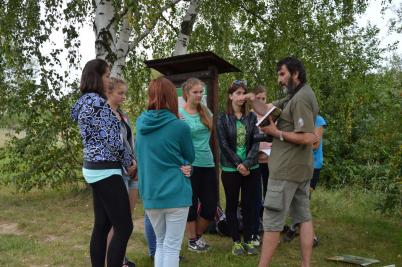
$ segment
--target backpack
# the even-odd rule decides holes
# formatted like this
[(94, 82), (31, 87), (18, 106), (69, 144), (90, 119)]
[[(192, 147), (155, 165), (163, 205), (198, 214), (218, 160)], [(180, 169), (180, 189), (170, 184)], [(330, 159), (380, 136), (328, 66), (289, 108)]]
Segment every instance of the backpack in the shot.
[(217, 206), (216, 214), (214, 220), (215, 221), (212, 221), (206, 230), (207, 233), (214, 234), (218, 234), (224, 236), (231, 236), (230, 231), (226, 218), (225, 214), (220, 206)]

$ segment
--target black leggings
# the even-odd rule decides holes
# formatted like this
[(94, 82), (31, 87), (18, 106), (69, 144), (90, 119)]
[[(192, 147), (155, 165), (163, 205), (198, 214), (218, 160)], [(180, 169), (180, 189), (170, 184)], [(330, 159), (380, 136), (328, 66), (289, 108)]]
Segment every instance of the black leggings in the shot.
[[(262, 201), (264, 202), (267, 190), (267, 186), (269, 177), (269, 172), (268, 163), (260, 163), (259, 166), (261, 174), (262, 184)], [(264, 208), (262, 204), (261, 207), (259, 214), (260, 218), (264, 217), (263, 216)]]
[(266, 195), (268, 181), (269, 175), (269, 171), (268, 164), (266, 163), (260, 163), (259, 165), (261, 173), (262, 183), (263, 188), (262, 193), (262, 198), (265, 199), (265, 195)]
[(241, 207), (243, 218), (243, 234), (244, 242), (250, 242), (254, 223), (255, 213), (257, 212), (255, 204), (257, 195), (255, 191), (258, 186), (258, 182), (260, 182), (260, 171), (258, 167), (257, 169), (251, 171), (249, 176), (243, 176), (238, 172), (230, 172), (222, 171), (221, 177), (226, 197), (226, 216), (233, 241), (237, 242), (241, 241), (239, 230), (239, 222), (237, 216), (237, 210), (239, 203), (239, 195), (241, 190)]
[(215, 169), (214, 167), (198, 167), (194, 166), (192, 176), (190, 177), (192, 188), (192, 206), (190, 207), (187, 221), (190, 222), (196, 220), (198, 212), (198, 203), (201, 202), (200, 216), (206, 220), (213, 221), (215, 216), (217, 207), (217, 185)]
[(105, 263), (105, 258), (107, 239), (108, 234), (112, 226), (115, 231), (109, 245), (107, 259), (107, 267), (121, 267), (124, 259), (127, 243), (132, 232), (133, 226), (127, 191), (121, 176), (117, 175), (112, 176), (91, 184), (92, 189), (94, 213), (94, 226), (90, 243), (90, 254), (93, 267), (104, 267)]

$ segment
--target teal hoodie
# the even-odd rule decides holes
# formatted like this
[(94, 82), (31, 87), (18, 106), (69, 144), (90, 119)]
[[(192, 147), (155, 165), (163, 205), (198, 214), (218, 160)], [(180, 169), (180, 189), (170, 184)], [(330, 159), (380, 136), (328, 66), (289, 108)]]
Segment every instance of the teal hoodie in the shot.
[(160, 110), (151, 110), (143, 112), (137, 120), (136, 125), (136, 149), (139, 183), (139, 190), (145, 209), (154, 209), (188, 207), (192, 204), (192, 191), (190, 179), (185, 177), (181, 171), (180, 166), (193, 162), (195, 157), (193, 144), (190, 129), (186, 123), (180, 120), (172, 113), (165, 109)]

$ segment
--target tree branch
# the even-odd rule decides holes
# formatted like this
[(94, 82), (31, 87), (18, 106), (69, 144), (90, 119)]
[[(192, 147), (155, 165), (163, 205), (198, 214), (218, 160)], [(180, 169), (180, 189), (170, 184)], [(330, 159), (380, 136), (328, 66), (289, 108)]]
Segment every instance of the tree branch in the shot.
[[(270, 25), (268, 20), (264, 18), (260, 15), (252, 11), (245, 6), (243, 2), (239, 2), (241, 3), (231, 0), (226, 0), (232, 4), (237, 6), (244, 10), (247, 13), (251, 15), (265, 24)], [(273, 25), (270, 26), (274, 28), (274, 30), (275, 30), (279, 33), (283, 33), (279, 28)]]
[(163, 6), (159, 12), (159, 14), (155, 20), (150, 27), (146, 28), (143, 33), (141, 33), (138, 37), (134, 39), (129, 48), (130, 52), (131, 51), (136, 48), (136, 47), (138, 44), (140, 42), (153, 30), (163, 13), (165, 11), (172, 6), (176, 5), (177, 3), (181, 1), (182, 0), (172, 0), (172, 2)]
[(241, 1), (240, 3), (235, 1), (230, 0), (226, 0), (229, 2), (234, 5), (235, 5), (239, 7), (245, 11), (249, 14), (253, 16), (259, 20), (265, 23), (269, 23), (269, 21), (265, 19), (261, 16), (259, 14), (255, 14), (257, 13), (251, 11), (251, 10), (244, 6), (244, 5)]
[(124, 8), (119, 14), (117, 14), (111, 19), (109, 23), (106, 27), (109, 31), (110, 27), (116, 22), (117, 24), (120, 20), (122, 18), (127, 14), (128, 10), (128, 8)]
[(163, 16), (161, 16), (163, 20), (167, 23), (168, 27), (169, 25), (171, 29), (177, 34), (178, 34), (180, 30), (176, 27), (170, 22), (166, 19), (166, 17), (162, 15)]

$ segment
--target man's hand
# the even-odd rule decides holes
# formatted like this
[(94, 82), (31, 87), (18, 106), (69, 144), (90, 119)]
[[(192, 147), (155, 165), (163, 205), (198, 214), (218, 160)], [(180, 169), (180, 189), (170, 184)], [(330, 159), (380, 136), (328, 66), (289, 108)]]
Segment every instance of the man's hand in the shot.
[(313, 135), (315, 136), (311, 138), (314, 138), (312, 139), (313, 147), (314, 148), (315, 143), (318, 149), (318, 146), (320, 141), (320, 137), (316, 134), (314, 133)]
[(180, 168), (180, 169), (184, 175), (184, 176), (189, 177), (191, 176), (192, 166), (190, 165), (182, 165)]
[(279, 131), (276, 125), (273, 121), (271, 117), (270, 115), (269, 118), (270, 124), (268, 126), (260, 128), (263, 133), (270, 135), (274, 137), (279, 137)]

